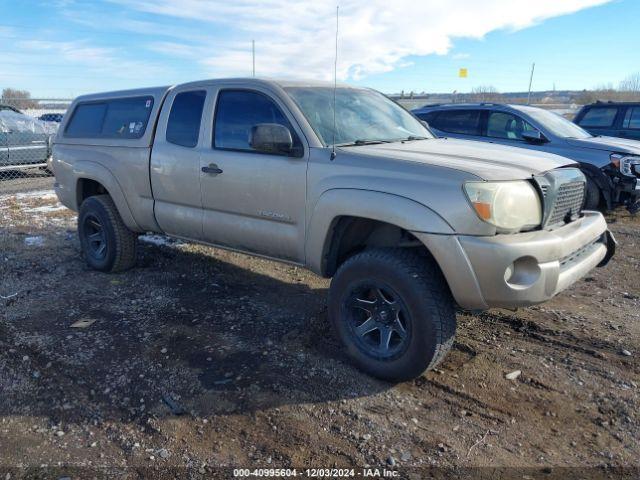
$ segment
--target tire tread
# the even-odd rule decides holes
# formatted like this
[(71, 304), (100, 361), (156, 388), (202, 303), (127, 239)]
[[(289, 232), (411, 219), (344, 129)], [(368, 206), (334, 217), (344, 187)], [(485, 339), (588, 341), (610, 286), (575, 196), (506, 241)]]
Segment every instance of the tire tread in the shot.
[(446, 281), (439, 267), (433, 258), (427, 253), (411, 248), (371, 248), (356, 254), (349, 258), (340, 266), (336, 275), (339, 275), (340, 271), (348, 268), (355, 263), (371, 260), (378, 262), (390, 263), (403, 274), (413, 279), (418, 289), (423, 293), (429, 309), (433, 312), (430, 316), (434, 322), (436, 337), (435, 341), (436, 345), (435, 353), (425, 370), (431, 370), (441, 362), (453, 345), (456, 328), (456, 318), (453, 298)]
[(136, 260), (136, 256), (137, 234), (131, 231), (123, 222), (115, 204), (109, 194), (103, 194), (90, 197), (101, 204), (105, 211), (113, 228), (115, 237), (115, 259), (109, 271), (113, 273), (125, 271), (135, 266)]

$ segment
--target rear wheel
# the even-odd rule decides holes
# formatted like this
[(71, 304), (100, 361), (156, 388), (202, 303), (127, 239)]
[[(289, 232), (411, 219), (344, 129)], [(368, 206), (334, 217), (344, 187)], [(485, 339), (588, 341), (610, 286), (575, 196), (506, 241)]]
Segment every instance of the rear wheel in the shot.
[(438, 267), (433, 260), (410, 249), (371, 249), (355, 255), (342, 265), (332, 280), (329, 296), (329, 313), (334, 328), (354, 363), (364, 371), (379, 378), (391, 381), (401, 381), (414, 378), (439, 363), (453, 344), (456, 322), (452, 298), (445, 280)]
[(105, 272), (115, 272), (127, 270), (135, 265), (136, 257), (136, 251), (137, 235), (125, 226), (110, 195), (98, 195), (87, 198), (81, 205), (78, 220), (78, 232), (83, 256), (90, 267)]

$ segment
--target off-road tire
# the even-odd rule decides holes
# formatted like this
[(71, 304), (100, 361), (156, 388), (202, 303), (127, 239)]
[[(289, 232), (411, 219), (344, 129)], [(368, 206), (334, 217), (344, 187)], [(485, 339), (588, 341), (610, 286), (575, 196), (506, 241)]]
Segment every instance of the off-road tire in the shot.
[[(88, 197), (81, 205), (78, 217), (78, 232), (83, 256), (88, 265), (94, 269), (105, 272), (120, 272), (132, 268), (136, 262), (136, 254), (137, 234), (128, 229), (123, 222), (117, 209), (111, 197), (105, 194)], [(105, 246), (104, 254), (97, 256), (87, 234), (87, 229), (82, 226), (92, 219), (101, 225), (104, 233), (103, 237)]]
[[(378, 248), (366, 250), (351, 257), (341, 265), (332, 280), (329, 292), (329, 314), (334, 330), (346, 349), (347, 354), (360, 369), (371, 375), (384, 380), (395, 382), (410, 380), (433, 368), (442, 360), (453, 344), (456, 327), (456, 319), (453, 299), (445, 279), (434, 260), (416, 249), (402, 248)], [(388, 285), (399, 297), (406, 308), (411, 324), (406, 349), (393, 358), (376, 358), (358, 346), (358, 337), (349, 326), (349, 301), (358, 285), (369, 281)]]
[(585, 210), (598, 210), (600, 206), (601, 202), (601, 194), (600, 189), (596, 183), (588, 177), (587, 178), (585, 189), (585, 198), (583, 208)]

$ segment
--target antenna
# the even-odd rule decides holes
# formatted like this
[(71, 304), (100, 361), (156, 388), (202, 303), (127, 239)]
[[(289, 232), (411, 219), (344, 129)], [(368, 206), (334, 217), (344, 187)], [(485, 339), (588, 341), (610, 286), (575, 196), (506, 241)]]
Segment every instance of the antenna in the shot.
[(252, 40), (252, 74), (254, 78), (255, 76), (255, 40)]
[(332, 150), (330, 160), (334, 160), (336, 157), (335, 145), (336, 137), (336, 102), (337, 80), (337, 71), (338, 49), (338, 42), (339, 10), (339, 6), (336, 6), (336, 23), (335, 46), (334, 69), (334, 79), (333, 102), (333, 129)]

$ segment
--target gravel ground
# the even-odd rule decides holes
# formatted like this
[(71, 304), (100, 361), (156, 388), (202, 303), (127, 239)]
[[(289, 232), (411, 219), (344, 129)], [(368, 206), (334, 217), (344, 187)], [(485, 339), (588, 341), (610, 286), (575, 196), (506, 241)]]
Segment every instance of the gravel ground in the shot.
[(519, 478), (563, 478), (580, 471), (582, 478), (600, 474), (637, 475), (640, 464), (640, 281), (640, 220), (620, 210), (607, 219), (620, 244), (616, 258), (547, 304), (517, 311), (492, 310), (480, 315), (459, 314), (457, 342), (441, 366), (412, 382), (394, 385), (372, 379), (353, 368), (345, 358), (325, 319), (328, 281), (299, 268), (157, 236), (143, 236), (136, 269), (112, 276), (89, 270), (80, 259), (74, 214), (60, 206), (51, 190), (17, 193), (1, 188), (0, 199), (0, 479), (52, 471), (77, 478), (111, 476), (115, 478), (232, 476), (219, 467), (340, 467), (397, 469), (403, 477), (421, 478), (429, 466), (432, 472), (482, 473), (519, 471)]

